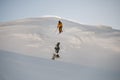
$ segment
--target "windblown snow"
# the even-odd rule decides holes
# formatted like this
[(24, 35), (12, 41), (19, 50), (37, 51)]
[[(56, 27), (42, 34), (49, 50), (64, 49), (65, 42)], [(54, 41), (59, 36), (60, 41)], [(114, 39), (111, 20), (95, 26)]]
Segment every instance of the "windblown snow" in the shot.
[[(85, 25), (67, 20), (65, 19), (54, 17), (42, 17), (40, 18), (30, 18), (13, 21), (9, 22), (1, 23), (0, 26), (0, 80), (57, 80), (110, 80), (120, 80), (120, 30), (113, 29), (112, 27), (106, 26), (95, 26)], [(55, 53), (54, 49), (56, 42), (60, 42), (60, 58), (55, 60), (56, 61), (51, 60), (53, 53)], [(63, 22), (63, 32), (59, 35), (57, 28), (57, 23), (59, 19)]]

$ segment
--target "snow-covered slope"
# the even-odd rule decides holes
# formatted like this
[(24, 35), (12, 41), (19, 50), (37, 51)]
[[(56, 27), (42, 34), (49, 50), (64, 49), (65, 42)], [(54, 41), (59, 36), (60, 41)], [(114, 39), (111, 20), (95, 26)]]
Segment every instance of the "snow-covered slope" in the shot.
[[(97, 80), (101, 79), (106, 80), (119, 80), (120, 72), (120, 41), (120, 30), (116, 30), (111, 28), (112, 27), (104, 26), (96, 26), (84, 25), (67, 20), (63, 19), (60, 19), (63, 23), (64, 27), (63, 28), (63, 33), (59, 34), (56, 27), (57, 26), (57, 22), (59, 18), (53, 17), (44, 17), (40, 18), (31, 18), (18, 20), (10, 22), (2, 23), (0, 25), (0, 55), (4, 57), (0, 57), (2, 59), (0, 63), (4, 65), (0, 68), (1, 71), (2, 69), (1, 75), (1, 79), (9, 80), (5, 76), (11, 77), (11, 80), (12, 80), (12, 78), (15, 74), (16, 72), (13, 72), (14, 74), (8, 74), (11, 72), (11, 68), (14, 71), (18, 71), (16, 69), (14, 70), (12, 67), (8, 68), (7, 64), (14, 67), (18, 68), (18, 70), (21, 70), (18, 74), (19, 75), (23, 73), (22, 77), (27, 76), (24, 80), (29, 79), (29, 77), (33, 78), (31, 80), (36, 79), (35, 77), (37, 74), (37, 78), (39, 78), (43, 80), (44, 79), (48, 80), (48, 78), (44, 78), (42, 79), (42, 75), (43, 76), (50, 74), (53, 77), (49, 76), (52, 80), (56, 80), (57, 79), (52, 79), (55, 75), (60, 78), (61, 75), (61, 80), (69, 80), (75, 78), (79, 80), (81, 79), (84, 80), (89, 80), (89, 78), (90, 77), (97, 77), (95, 78), (96, 79), (92, 78), (90, 80)], [(62, 44), (60, 45), (61, 49), (60, 52), (61, 58), (56, 60), (54, 63), (51, 59), (51, 58), (54, 52), (54, 47), (57, 42), (59, 42)], [(25, 59), (21, 60), (20, 58), (20, 64), (19, 62), (15, 55), (19, 58), (23, 57)], [(36, 74), (32, 76), (33, 73), (28, 73), (33, 71)], [(32, 69), (31, 67), (26, 70), (28, 66), (32, 66)], [(18, 63), (17, 63), (13, 61), (18, 61)], [(10, 69), (10, 70), (10, 71), (6, 69), (6, 68)], [(9, 71), (7, 75), (6, 76), (7, 71)], [(86, 78), (84, 76), (88, 76), (88, 78)], [(83, 76), (84, 77), (84, 78), (79, 78)], [(59, 68), (60, 65), (64, 65), (60, 67)], [(64, 74), (69, 74), (65, 76)], [(19, 80), (17, 79), (19, 78), (15, 79), (13, 80)], [(8, 60), (10, 57), (10, 61)], [(51, 73), (52, 70), (52, 74), (49, 73)], [(96, 74), (99, 73), (99, 75)], [(18, 67), (21, 66), (20, 68)], [(68, 67), (71, 66), (70, 68)], [(54, 72), (53, 69), (55, 70)], [(58, 74), (55, 73), (57, 72)]]
[(120, 78), (120, 76), (117, 74), (120, 74), (120, 72), (104, 70), (90, 67), (88, 67), (77, 65), (66, 63), (61, 62), (57, 61), (50, 60), (37, 57), (27, 56), (11, 52), (7, 52), (7, 51), (0, 50), (0, 80), (57, 80), (55, 79), (60, 80), (119, 80)]

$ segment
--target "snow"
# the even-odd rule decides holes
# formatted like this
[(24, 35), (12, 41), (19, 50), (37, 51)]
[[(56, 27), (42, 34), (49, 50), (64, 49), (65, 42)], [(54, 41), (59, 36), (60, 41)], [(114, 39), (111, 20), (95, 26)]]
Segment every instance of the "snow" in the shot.
[(3, 51), (1, 49), (0, 58), (0, 64), (1, 62), (0, 69), (0, 79), (3, 80), (57, 80), (55, 79), (60, 80), (80, 80), (78, 79), (87, 80), (119, 80), (120, 76), (119, 78), (118, 72), (116, 72), (104, 70), (99, 69), (95, 68), (88, 67), (76, 65), (74, 64), (67, 63), (56, 61), (45, 59), (37, 57), (27, 56), (11, 52)]
[[(120, 42), (120, 31), (107, 26), (96, 26), (84, 25), (68, 20), (57, 17), (50, 17), (44, 16), (46, 17), (36, 18), (30, 18), (13, 21), (0, 24), (0, 80), (57, 80), (55, 79), (62, 80), (119, 80), (120, 78)], [(51, 60), (51, 58), (54, 52), (54, 47), (57, 42), (61, 42), (60, 47), (61, 48), (60, 53), (60, 59), (56, 59), (55, 61)], [(63, 29), (63, 33), (59, 34), (56, 27), (57, 25), (57, 21), (60, 19), (63, 23), (64, 27)]]

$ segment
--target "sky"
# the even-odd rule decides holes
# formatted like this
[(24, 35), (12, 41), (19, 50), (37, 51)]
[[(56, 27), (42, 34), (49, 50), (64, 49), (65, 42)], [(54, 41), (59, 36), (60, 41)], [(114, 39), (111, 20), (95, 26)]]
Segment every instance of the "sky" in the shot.
[(0, 22), (12, 21), (13, 20), (27, 18), (35, 17), (39, 17), (49, 15), (59, 16), (60, 17), (74, 20), (82, 24), (93, 25), (103, 25), (112, 26), (113, 28), (120, 29), (120, 0), (0, 0)]

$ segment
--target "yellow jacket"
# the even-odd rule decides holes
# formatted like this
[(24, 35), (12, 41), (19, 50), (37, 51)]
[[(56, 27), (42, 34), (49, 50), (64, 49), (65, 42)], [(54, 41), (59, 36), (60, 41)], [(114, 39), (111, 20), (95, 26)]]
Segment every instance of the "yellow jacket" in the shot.
[(58, 28), (62, 28), (63, 24), (62, 26), (62, 23), (58, 23), (57, 29)]

